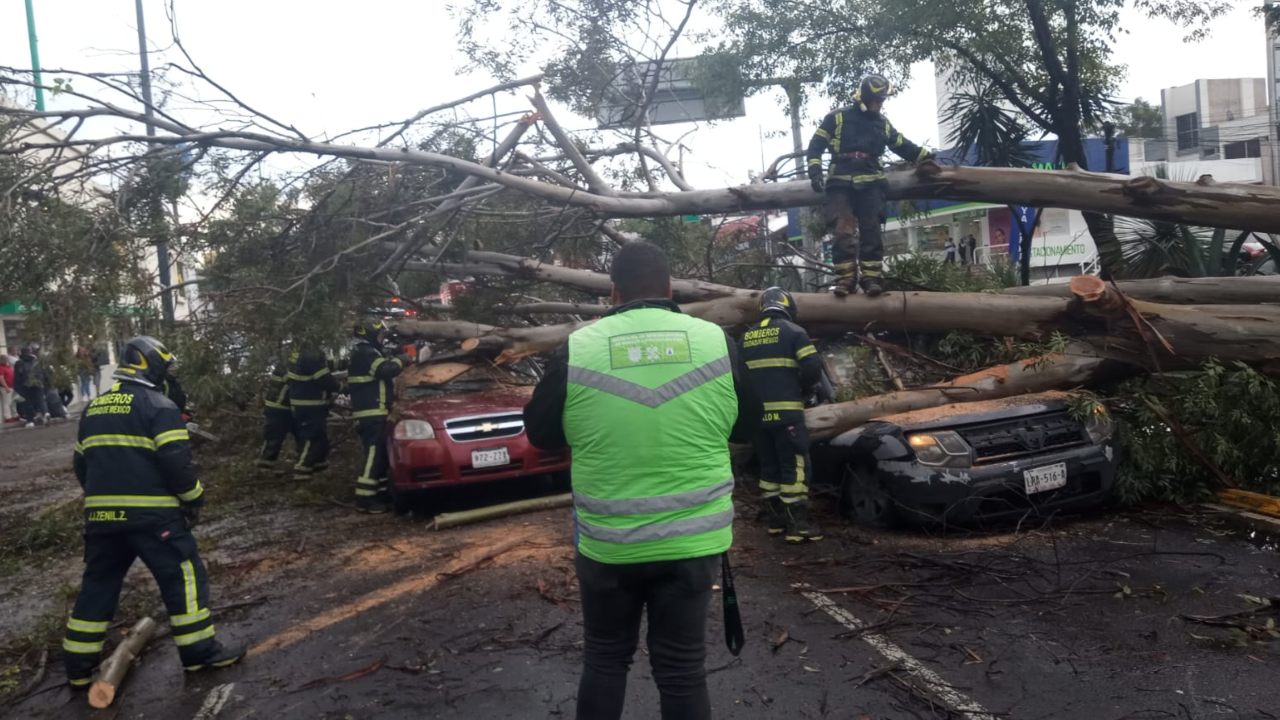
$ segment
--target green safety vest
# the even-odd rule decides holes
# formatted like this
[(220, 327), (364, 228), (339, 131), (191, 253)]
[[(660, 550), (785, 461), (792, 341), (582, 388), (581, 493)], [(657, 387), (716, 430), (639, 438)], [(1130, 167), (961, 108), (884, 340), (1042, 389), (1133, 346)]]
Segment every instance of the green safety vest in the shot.
[(568, 381), (563, 419), (566, 438), (572, 450), (572, 474), (580, 553), (601, 563), (620, 564), (687, 559), (726, 552), (732, 543), (733, 477), (727, 441), (738, 412), (727, 339), (719, 326), (666, 309), (641, 308), (606, 317), (570, 335)]

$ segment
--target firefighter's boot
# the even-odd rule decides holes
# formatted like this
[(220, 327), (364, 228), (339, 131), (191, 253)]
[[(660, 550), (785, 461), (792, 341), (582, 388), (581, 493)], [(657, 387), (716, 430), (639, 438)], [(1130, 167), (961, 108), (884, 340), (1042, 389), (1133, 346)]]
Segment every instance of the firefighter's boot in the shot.
[(835, 265), (836, 273), (836, 279), (834, 283), (831, 287), (831, 292), (838, 297), (842, 297), (856, 292), (857, 286), (855, 270), (857, 269), (853, 262), (847, 263), (838, 263)]
[(822, 531), (812, 517), (809, 501), (803, 501), (785, 504), (786, 523), (784, 538), (788, 543), (796, 543), (815, 542), (824, 538)]
[(774, 536), (783, 534), (787, 525), (787, 516), (781, 498), (777, 495), (762, 499), (760, 510), (760, 516), (765, 521), (768, 534)]
[(860, 286), (864, 293), (869, 297), (876, 297), (882, 294), (883, 288), (879, 278), (869, 277), (863, 277), (860, 282)]
[(184, 659), (184, 671), (193, 672), (225, 668), (235, 664), (242, 660), (246, 652), (246, 646), (242, 643), (234, 643), (228, 646), (215, 641), (213, 648), (206, 655), (195, 662), (187, 663)]

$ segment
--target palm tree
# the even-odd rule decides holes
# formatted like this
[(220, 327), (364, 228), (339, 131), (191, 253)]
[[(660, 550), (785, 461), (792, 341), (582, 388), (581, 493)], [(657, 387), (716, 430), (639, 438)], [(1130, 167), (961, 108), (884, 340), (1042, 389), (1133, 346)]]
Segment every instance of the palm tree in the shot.
[[(1222, 228), (1205, 228), (1170, 222), (1121, 217), (1115, 217), (1115, 230), (1121, 253), (1117, 274), (1121, 277), (1135, 279), (1172, 275), (1184, 277), (1219, 277), (1236, 275), (1240, 271), (1239, 260), (1244, 243), (1252, 236), (1266, 248), (1273, 258), (1280, 258), (1280, 250), (1272, 239), (1264, 239), (1249, 231), (1228, 231)], [(1156, 178), (1171, 179), (1167, 165), (1158, 165), (1155, 171)], [(1194, 181), (1194, 178), (1172, 178), (1181, 181)]]

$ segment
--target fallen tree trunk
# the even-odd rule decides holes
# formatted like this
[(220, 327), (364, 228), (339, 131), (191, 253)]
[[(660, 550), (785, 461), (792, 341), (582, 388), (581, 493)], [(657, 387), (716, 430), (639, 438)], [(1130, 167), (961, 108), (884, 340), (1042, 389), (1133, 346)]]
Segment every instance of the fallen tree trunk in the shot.
[(133, 626), (128, 635), (102, 664), (97, 678), (89, 689), (89, 701), (91, 706), (100, 709), (109, 707), (115, 699), (117, 692), (133, 663), (139, 656), (156, 631), (157, 624), (151, 617), (144, 617)]
[[(560, 205), (589, 209), (599, 217), (642, 217), (739, 213), (749, 211), (819, 205), (823, 198), (805, 182), (767, 183), (705, 190), (658, 193), (614, 193), (587, 167), (579, 167), (594, 191), (531, 179), (456, 157), (417, 149), (359, 146), (230, 129), (202, 130), (162, 117), (145, 117), (142, 113), (104, 102), (93, 108), (42, 112), (0, 106), (0, 114), (23, 120), (43, 117), (55, 121), (110, 117), (151, 124), (161, 131), (155, 135), (124, 134), (76, 141), (99, 149), (118, 144), (149, 143), (170, 146), (216, 147), (253, 152), (290, 152), (448, 168)], [(1280, 187), (1214, 183), (1208, 175), (1194, 183), (1086, 172), (1076, 169), (1057, 171), (985, 167), (943, 167), (928, 161), (916, 169), (888, 173), (889, 199), (940, 199), (1072, 209), (1196, 225), (1280, 233)], [(68, 142), (20, 142), (11, 152), (56, 152)], [(570, 154), (571, 140), (560, 139), (561, 149)]]
[(1031, 393), (1082, 386), (1108, 372), (1108, 362), (1085, 348), (1073, 348), (1068, 352), (986, 369), (933, 387), (894, 392), (853, 401), (816, 407), (804, 411), (811, 438), (818, 439), (829, 438), (879, 417), (954, 403), (996, 399)]
[[(492, 275), (548, 282), (577, 288), (604, 297), (610, 295), (613, 283), (607, 274), (589, 270), (560, 266), (525, 257), (493, 252), (473, 251), (466, 254), (465, 262), (437, 264), (422, 262), (406, 263), (404, 270), (420, 272), (438, 272), (445, 271), (461, 275)], [(672, 296), (678, 301), (691, 301), (746, 294), (751, 292), (740, 288), (695, 280), (672, 278)]]
[[(1115, 283), (1121, 292), (1133, 299), (1168, 304), (1280, 304), (1280, 276), (1191, 278), (1165, 277), (1155, 279), (1120, 281)], [(1016, 287), (1005, 290), (1005, 294), (1024, 296), (1069, 298), (1074, 296), (1069, 285), (1059, 284)]]
[(435, 516), (433, 523), (433, 529), (438, 531), (473, 523), (525, 513), (572, 506), (572, 493), (563, 494), (519, 501), (452, 513), (442, 513)]

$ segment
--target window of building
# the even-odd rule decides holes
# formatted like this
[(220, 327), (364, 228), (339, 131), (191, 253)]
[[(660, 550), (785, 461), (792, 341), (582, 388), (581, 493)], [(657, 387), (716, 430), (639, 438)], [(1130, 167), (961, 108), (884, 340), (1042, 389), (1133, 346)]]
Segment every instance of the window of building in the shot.
[(1198, 112), (1176, 116), (1178, 151), (1194, 149), (1199, 146), (1199, 131)]
[(1261, 158), (1261, 142), (1259, 138), (1254, 139), (1223, 144), (1223, 154), (1225, 159)]
[(909, 253), (910, 249), (909, 234), (908, 229), (902, 228), (903, 229), (887, 230), (883, 233), (883, 241), (884, 253), (889, 256)]

